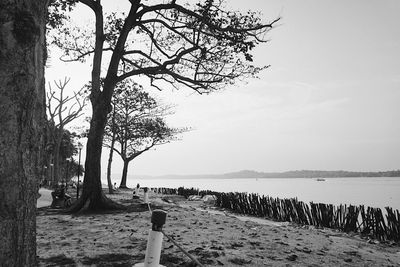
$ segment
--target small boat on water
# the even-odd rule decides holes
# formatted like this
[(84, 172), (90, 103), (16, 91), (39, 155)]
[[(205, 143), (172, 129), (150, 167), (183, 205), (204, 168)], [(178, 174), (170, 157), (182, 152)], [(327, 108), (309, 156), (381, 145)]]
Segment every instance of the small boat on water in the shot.
[(325, 181), (325, 179), (321, 178), (317, 178), (316, 181)]

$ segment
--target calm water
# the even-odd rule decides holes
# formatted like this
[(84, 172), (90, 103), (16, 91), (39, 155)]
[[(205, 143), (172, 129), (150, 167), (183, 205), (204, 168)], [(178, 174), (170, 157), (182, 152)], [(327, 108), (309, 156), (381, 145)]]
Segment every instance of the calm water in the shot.
[(283, 179), (257, 179), (252, 179), (150, 179), (146, 179), (128, 180), (128, 187), (135, 187), (138, 182), (141, 187), (162, 187), (177, 188), (181, 186), (188, 187), (192, 187), (222, 192), (240, 192), (257, 193), (274, 197), (286, 198), (295, 197), (304, 202), (310, 202), (310, 201), (336, 205), (341, 204), (348, 204), (363, 205), (382, 208), (388, 206), (400, 210), (400, 178), (326, 178), (324, 182), (309, 178)]

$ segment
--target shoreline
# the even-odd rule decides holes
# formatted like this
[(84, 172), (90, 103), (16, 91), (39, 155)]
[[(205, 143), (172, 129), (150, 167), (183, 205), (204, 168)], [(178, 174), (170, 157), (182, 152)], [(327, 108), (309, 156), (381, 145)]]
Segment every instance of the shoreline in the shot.
[(229, 184), (226, 179), (208, 180), (204, 179), (194, 180), (151, 180), (141, 179), (129, 182), (128, 186), (135, 187), (138, 182), (141, 186), (161, 188), (161, 187), (172, 188), (177, 188), (182, 187), (203, 190), (209, 190), (222, 193), (239, 192), (254, 193), (275, 198), (296, 198), (305, 203), (313, 202), (318, 203), (332, 204), (337, 206), (342, 205), (351, 205), (356, 206), (361, 205), (383, 209), (387, 207), (400, 210), (400, 198), (398, 192), (400, 189), (400, 179), (391, 178), (385, 179), (370, 178), (366, 179), (356, 179), (342, 178), (332, 179), (328, 178), (321, 182), (310, 178), (300, 178), (298, 179), (239, 179), (233, 180)]
[[(265, 219), (255, 218), (258, 222), (248, 220), (247, 216), (237, 216), (228, 212), (220, 211), (204, 206), (202, 202), (191, 202), (177, 196), (150, 194), (150, 200), (153, 206), (161, 207), (168, 212), (167, 220), (164, 230), (169, 235), (193, 256), (206, 266), (289, 266), (336, 266), (400, 266), (400, 247), (377, 242), (370, 243), (356, 235), (347, 234), (329, 229), (320, 229), (288, 223), (273, 223), (259, 224)], [(149, 212), (124, 212), (105, 214), (94, 214), (75, 216), (60, 214), (46, 208), (40, 208), (37, 214), (37, 248), (40, 266), (131, 266), (144, 260), (148, 232), (151, 227)], [(188, 258), (164, 237), (161, 264), (168, 266), (194, 266)], [(106, 195), (119, 203), (143, 205), (141, 200), (132, 200), (132, 190), (119, 190), (116, 194)]]

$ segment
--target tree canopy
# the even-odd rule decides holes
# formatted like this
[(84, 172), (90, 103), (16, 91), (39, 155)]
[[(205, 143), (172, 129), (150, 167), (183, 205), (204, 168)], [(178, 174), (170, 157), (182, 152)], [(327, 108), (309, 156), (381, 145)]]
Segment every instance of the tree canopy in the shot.
[[(256, 45), (268, 41), (266, 34), (276, 23), (279, 19), (274, 20), (269, 23), (262, 23), (260, 14), (250, 11), (246, 13), (226, 11), (223, 0), (210, 0), (192, 4), (178, 4), (176, 0), (165, 4), (164, 1), (131, 1), (131, 6), (128, 13), (120, 12), (112, 12), (103, 16), (100, 1), (80, 1), (88, 6), (96, 13), (96, 28), (82, 28), (81, 26), (63, 27), (53, 42), (64, 50), (63, 61), (83, 61), (101, 51), (110, 56), (110, 62), (105, 62), (108, 66), (107, 77), (119, 82), (130, 76), (144, 75), (150, 78), (151, 84), (160, 89), (164, 86), (163, 81), (176, 87), (187, 86), (202, 94), (223, 88), (236, 80), (254, 76), (267, 66), (256, 67), (252, 63), (253, 59), (252, 50)], [(101, 36), (104, 43), (100, 45), (93, 36)]]

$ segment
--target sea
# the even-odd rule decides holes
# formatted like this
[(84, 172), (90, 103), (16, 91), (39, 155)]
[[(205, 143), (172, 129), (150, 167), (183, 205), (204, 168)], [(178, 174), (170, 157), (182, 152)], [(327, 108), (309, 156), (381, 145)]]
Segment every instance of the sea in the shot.
[(312, 202), (338, 205), (343, 204), (361, 205), (380, 208), (389, 207), (400, 210), (400, 177), (368, 177), (346, 178), (326, 178), (322, 179), (310, 178), (259, 178), (215, 179), (211, 178), (201, 179), (163, 179), (153, 178), (133, 179), (130, 177), (127, 182), (127, 186), (133, 188), (139, 183), (141, 187), (157, 187), (176, 188), (180, 187), (191, 188), (197, 188), (201, 190), (210, 190), (220, 192), (240, 192), (255, 193), (276, 198), (295, 198), (306, 203)]

